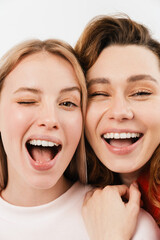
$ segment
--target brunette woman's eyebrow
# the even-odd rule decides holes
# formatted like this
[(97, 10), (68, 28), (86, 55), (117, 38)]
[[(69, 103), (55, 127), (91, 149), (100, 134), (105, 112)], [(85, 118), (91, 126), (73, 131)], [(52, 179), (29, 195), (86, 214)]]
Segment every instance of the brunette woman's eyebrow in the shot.
[(110, 84), (110, 80), (107, 78), (92, 78), (94, 79), (90, 79), (87, 83), (87, 88), (91, 87), (92, 85), (99, 84)]
[(136, 75), (130, 76), (127, 80), (127, 82), (133, 82), (146, 80), (147, 81), (151, 81), (157, 83), (158, 83), (158, 81), (150, 75), (140, 74), (142, 75)]
[(35, 94), (39, 94), (42, 93), (40, 89), (26, 87), (22, 87), (18, 89), (13, 93), (15, 94), (21, 92), (30, 92)]

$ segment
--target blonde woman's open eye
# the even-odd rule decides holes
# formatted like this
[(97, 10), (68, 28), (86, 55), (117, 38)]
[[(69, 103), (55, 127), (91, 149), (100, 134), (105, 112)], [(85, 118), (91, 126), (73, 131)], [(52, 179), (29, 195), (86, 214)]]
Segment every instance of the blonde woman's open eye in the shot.
[(70, 101), (66, 101), (61, 103), (60, 104), (60, 105), (66, 107), (67, 108), (76, 107), (78, 106), (74, 103)]

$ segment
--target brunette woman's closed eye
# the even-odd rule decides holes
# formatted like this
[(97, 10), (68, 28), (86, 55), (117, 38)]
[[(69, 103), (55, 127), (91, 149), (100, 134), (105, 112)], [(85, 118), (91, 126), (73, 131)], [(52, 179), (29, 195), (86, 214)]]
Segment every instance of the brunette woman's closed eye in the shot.
[(109, 97), (111, 96), (106, 92), (92, 92), (94, 93), (90, 93), (89, 92), (88, 97), (91, 98), (100, 96)]
[(153, 92), (149, 90), (138, 90), (129, 95), (129, 97), (130, 97), (138, 101), (145, 101), (150, 99), (150, 98), (153, 94)]
[(140, 90), (132, 94), (132, 96), (148, 96), (152, 94), (152, 92), (148, 91), (143, 90), (145, 91)]

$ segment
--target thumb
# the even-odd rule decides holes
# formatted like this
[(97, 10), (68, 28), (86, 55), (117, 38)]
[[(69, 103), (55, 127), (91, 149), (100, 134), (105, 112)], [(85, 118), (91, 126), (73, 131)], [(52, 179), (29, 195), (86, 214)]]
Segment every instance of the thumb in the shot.
[(140, 208), (141, 194), (138, 188), (138, 186), (136, 182), (134, 182), (130, 185), (129, 192), (129, 200), (127, 205), (131, 210), (132, 212), (132, 209), (134, 213), (138, 215)]

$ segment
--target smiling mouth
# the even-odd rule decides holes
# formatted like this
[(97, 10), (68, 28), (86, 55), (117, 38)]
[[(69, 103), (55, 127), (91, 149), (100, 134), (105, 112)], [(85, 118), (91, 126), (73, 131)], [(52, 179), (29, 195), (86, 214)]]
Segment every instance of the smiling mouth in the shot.
[(120, 148), (127, 147), (137, 142), (143, 135), (142, 133), (132, 133), (126, 132), (128, 133), (107, 133), (103, 135), (102, 136), (103, 139), (110, 145), (114, 147)]
[(27, 151), (28, 149), (29, 154), (33, 160), (37, 163), (38, 163), (42, 164), (50, 161), (54, 159), (59, 152), (61, 151), (63, 145), (52, 142), (44, 140), (30, 140), (28, 141), (27, 141), (26, 145)]

